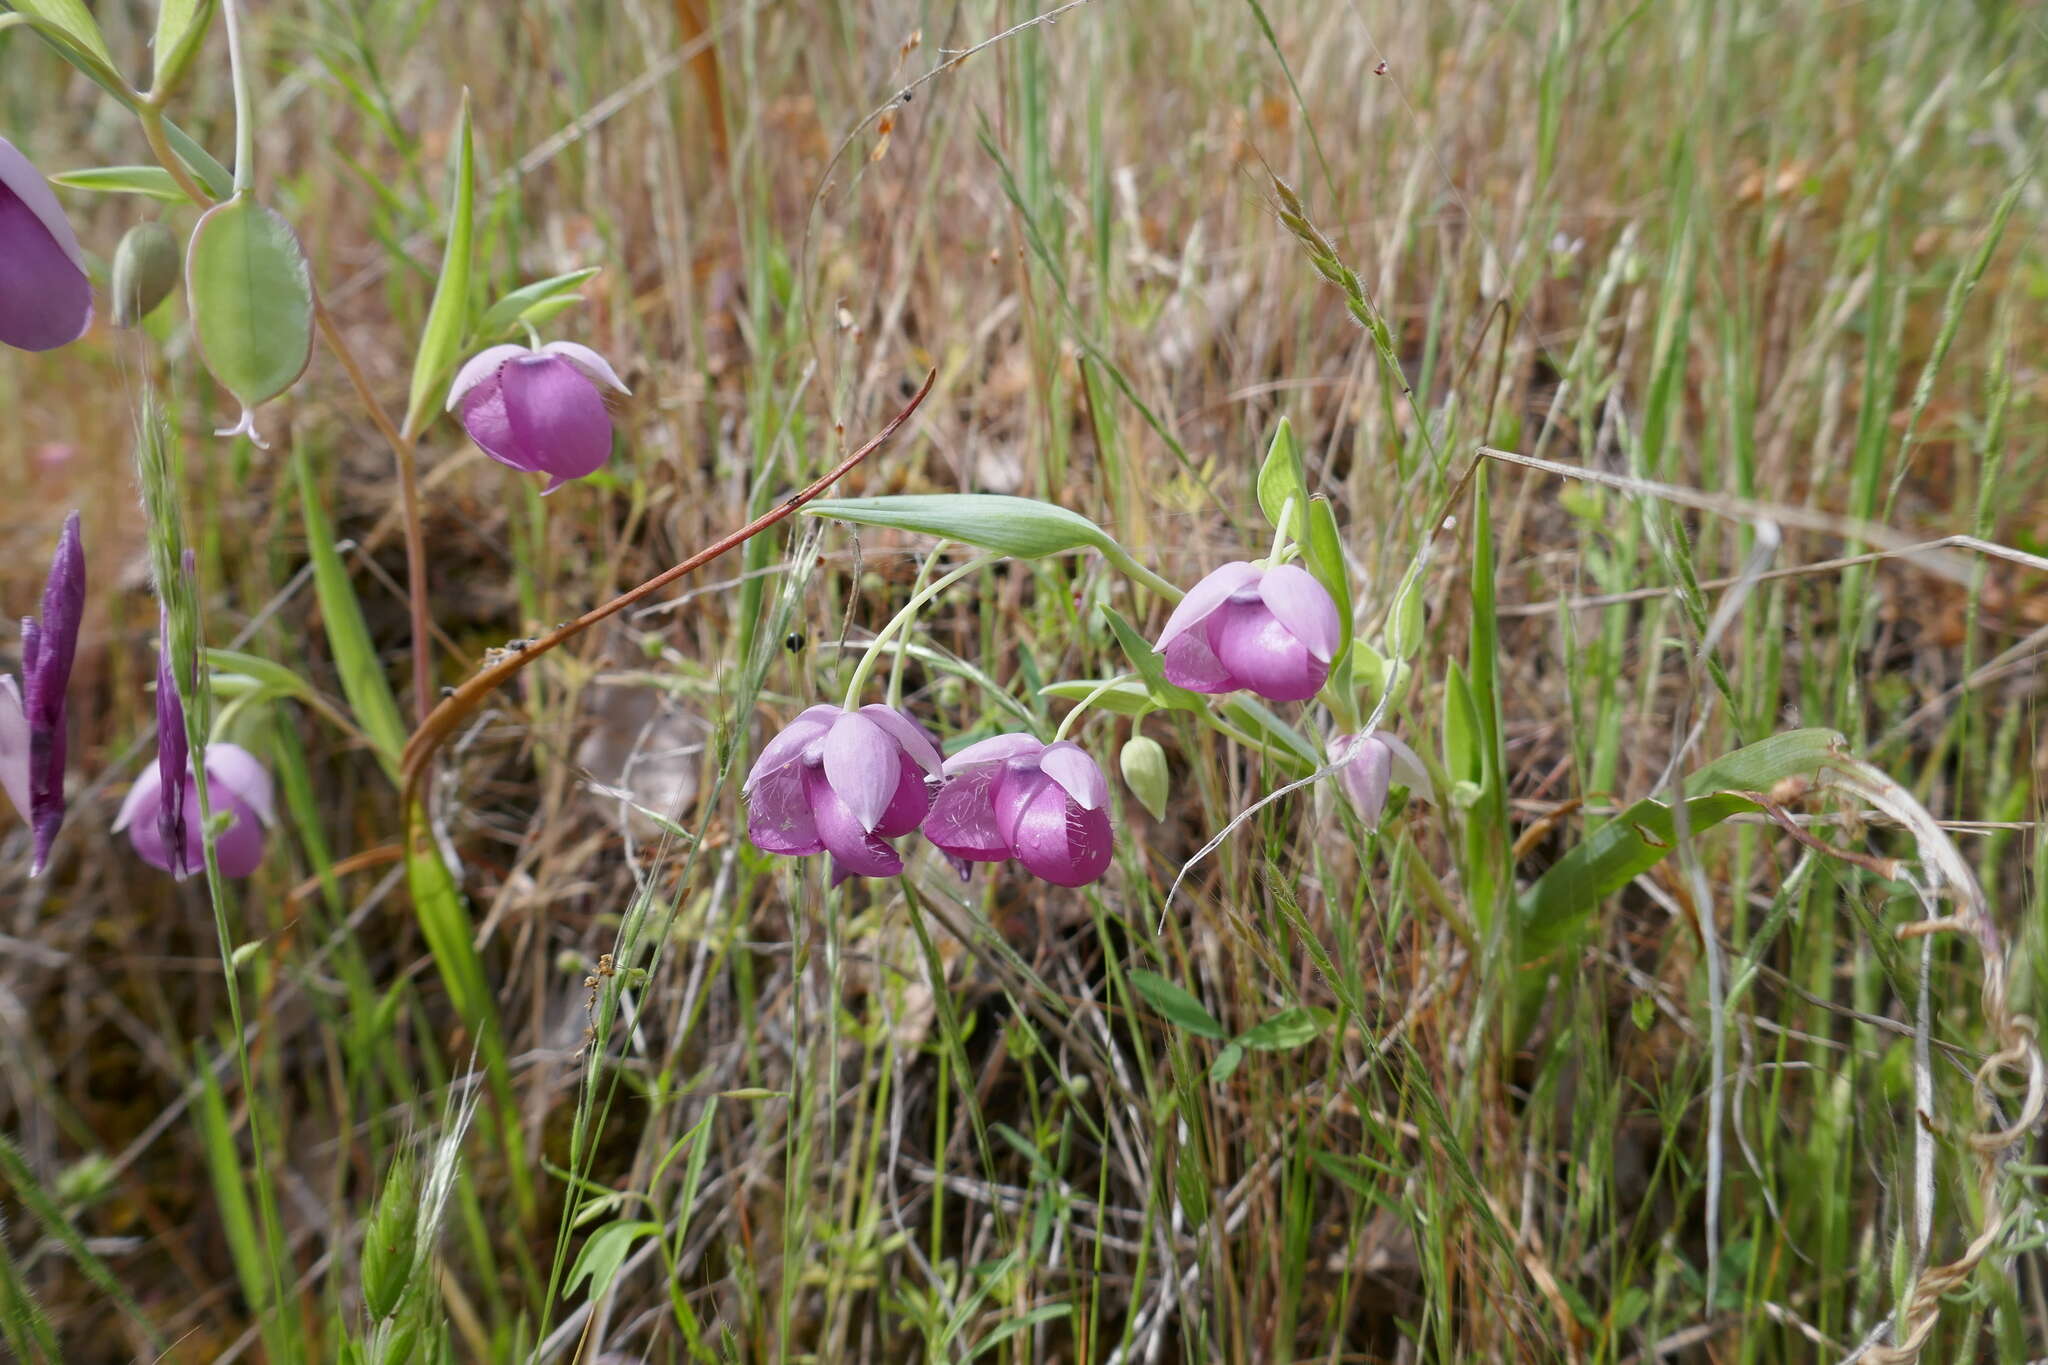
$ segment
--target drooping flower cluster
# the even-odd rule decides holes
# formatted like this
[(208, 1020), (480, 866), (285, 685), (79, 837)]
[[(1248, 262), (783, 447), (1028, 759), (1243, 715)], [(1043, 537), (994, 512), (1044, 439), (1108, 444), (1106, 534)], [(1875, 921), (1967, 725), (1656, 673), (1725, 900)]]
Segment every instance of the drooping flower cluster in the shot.
[(1045, 745), (1025, 734), (1002, 735), (974, 744), (943, 763), (936, 745), (919, 724), (887, 706), (869, 705), (853, 711), (822, 704), (808, 709), (765, 746), (742, 789), (749, 802), (748, 836), (763, 851), (794, 856), (829, 852), (835, 883), (846, 876), (887, 877), (903, 871), (902, 855), (885, 840), (918, 831), (958, 865), (1015, 859), (1036, 877), (1065, 887), (1089, 884), (1105, 873), (1113, 850), (1106, 781), (1093, 758), (1070, 741)]

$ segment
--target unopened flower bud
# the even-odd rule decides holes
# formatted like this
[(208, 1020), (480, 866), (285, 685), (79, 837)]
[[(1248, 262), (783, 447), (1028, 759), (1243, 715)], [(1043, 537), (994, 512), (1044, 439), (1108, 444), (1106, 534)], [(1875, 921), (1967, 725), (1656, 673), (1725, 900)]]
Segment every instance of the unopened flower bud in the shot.
[(1122, 775), (1129, 790), (1155, 820), (1163, 820), (1169, 794), (1169, 772), (1164, 749), (1157, 741), (1146, 736), (1138, 735), (1129, 740), (1120, 751), (1119, 762)]
[(149, 315), (176, 286), (181, 268), (181, 251), (175, 235), (161, 221), (149, 221), (135, 225), (123, 237), (116, 250), (112, 271), (113, 321), (117, 327), (132, 328)]

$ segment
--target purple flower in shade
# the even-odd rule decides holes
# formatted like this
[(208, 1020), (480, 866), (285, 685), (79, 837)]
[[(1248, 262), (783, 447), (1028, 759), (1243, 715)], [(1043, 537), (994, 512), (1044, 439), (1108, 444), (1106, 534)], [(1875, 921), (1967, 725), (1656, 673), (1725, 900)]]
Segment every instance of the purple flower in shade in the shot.
[(511, 344), (490, 347), (467, 362), (454, 378), (447, 406), (456, 411), (471, 438), (492, 458), (519, 471), (547, 474), (550, 481), (544, 493), (603, 468), (612, 450), (612, 426), (599, 386), (629, 392), (610, 366), (594, 349), (558, 340), (535, 349)]
[(1331, 594), (1306, 570), (1292, 564), (1263, 569), (1249, 562), (1237, 561), (1223, 565), (1196, 584), (1173, 611), (1157, 643), (1168, 682), (1207, 695), (1246, 689), (1275, 702), (1313, 698), (1327, 679), (1342, 630)]
[(887, 877), (902, 872), (902, 858), (885, 840), (913, 832), (923, 822), (932, 802), (926, 779), (940, 774), (941, 756), (920, 725), (890, 707), (872, 703), (851, 712), (830, 704), (809, 707), (763, 748), (742, 789), (749, 803), (748, 826), (750, 840), (766, 852), (796, 856), (830, 852), (835, 885), (846, 876)]
[(65, 691), (73, 665), (85, 597), (85, 564), (79, 533), (79, 514), (74, 511), (67, 518), (53, 559), (43, 599), (43, 616), (23, 619), (21, 681), (0, 674), (0, 787), (32, 827), (34, 843), (33, 873), (41, 872), (65, 815), (64, 778), (66, 748)]
[[(134, 848), (145, 861), (182, 879), (204, 867), (203, 832), (196, 816), (199, 798), (196, 779), (189, 758), (173, 766), (172, 756), (184, 756), (182, 710), (173, 694), (171, 706), (177, 725), (160, 733), (159, 762), (140, 775), (122, 804), (112, 831), (127, 831)], [(248, 877), (262, 862), (266, 829), (275, 819), (272, 779), (251, 752), (234, 744), (216, 743), (206, 746), (204, 758), (210, 808), (216, 816), (226, 810), (234, 819), (215, 839), (215, 851), (223, 876)], [(159, 696), (159, 717), (167, 710)], [(178, 736), (174, 744), (166, 741), (173, 732)]]
[(945, 781), (934, 800), (923, 830), (926, 838), (951, 858), (972, 862), (998, 862), (1014, 858), (1038, 878), (1064, 887), (1094, 883), (1107, 869), (1114, 849), (1108, 809), (1109, 786), (1094, 758), (1068, 740), (1045, 745), (1025, 734), (1000, 735), (969, 746), (944, 762)]
[(1377, 825), (1383, 812), (1392, 783), (1397, 781), (1425, 800), (1434, 800), (1433, 786), (1421, 759), (1407, 744), (1391, 734), (1376, 731), (1369, 734), (1337, 734), (1330, 739), (1327, 753), (1332, 764), (1343, 764), (1337, 774), (1340, 785), (1355, 806), (1361, 819), (1369, 826)]
[(77, 339), (90, 326), (93, 310), (91, 290), (79, 244), (54, 194), (40, 173), (12, 144), (0, 138), (0, 343), (30, 351), (52, 350)]

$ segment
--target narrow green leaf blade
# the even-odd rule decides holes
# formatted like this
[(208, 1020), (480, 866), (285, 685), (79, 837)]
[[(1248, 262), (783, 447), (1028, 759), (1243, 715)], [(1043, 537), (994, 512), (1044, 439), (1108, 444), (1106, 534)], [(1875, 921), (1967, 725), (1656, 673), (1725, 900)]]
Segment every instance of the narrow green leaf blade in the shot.
[(378, 759), (395, 785), (400, 782), (399, 758), (408, 735), (388, 679), (373, 646), (345, 565), (336, 549), (332, 528), (313, 482), (309, 460), (301, 446), (295, 451), (294, 462), (304, 527), (313, 568), (315, 587), (344, 695), (358, 725), (376, 747)]
[(110, 69), (115, 68), (115, 62), (98, 25), (82, 0), (14, 0), (14, 7), (57, 28), (84, 50), (90, 53)]
[(481, 343), (495, 341), (507, 334), (537, 307), (568, 295), (600, 272), (601, 267), (589, 267), (534, 282), (509, 292), (488, 307), (475, 328), (475, 340)]
[(161, 0), (153, 43), (154, 62), (153, 81), (156, 94), (163, 95), (175, 86), (210, 28), (218, 0)]
[(415, 358), (404, 427), (407, 433), (419, 432), (437, 405), (441, 387), (453, 371), (465, 330), (473, 260), (473, 233), (475, 182), (472, 121), (468, 94), (465, 90), (459, 121), (459, 132), (452, 155), (453, 188), (445, 250), (440, 275)]
[(1132, 986), (1155, 1011), (1180, 1028), (1203, 1037), (1222, 1041), (1227, 1035), (1223, 1027), (1206, 1009), (1196, 997), (1177, 984), (1149, 970), (1133, 969), (1128, 974)]
[(295, 232), (282, 217), (245, 194), (230, 199), (203, 214), (191, 237), (186, 266), (188, 300), (200, 349), (209, 372), (249, 410), (282, 393), (295, 382), (310, 362), (314, 330), (312, 274)]
[(1304, 1046), (1322, 1034), (1327, 1021), (1316, 1011), (1300, 1005), (1284, 1009), (1239, 1036), (1233, 1043), (1244, 1048), (1265, 1051), (1286, 1051)]
[(586, 1280), (590, 1281), (589, 1298), (601, 1298), (608, 1289), (634, 1244), (642, 1238), (662, 1232), (662, 1225), (649, 1220), (613, 1222), (597, 1230), (586, 1242), (570, 1271), (566, 1287), (572, 1293)]
[(805, 507), (805, 514), (867, 525), (887, 527), (958, 541), (1022, 559), (1034, 559), (1083, 548), (1111, 549), (1116, 543), (1095, 523), (1069, 509), (1033, 499), (997, 494), (941, 494), (822, 500)]
[(169, 172), (161, 167), (137, 165), (79, 169), (55, 173), (48, 178), (52, 183), (71, 189), (97, 193), (116, 193), (135, 194), (170, 203), (186, 203), (188, 199)]

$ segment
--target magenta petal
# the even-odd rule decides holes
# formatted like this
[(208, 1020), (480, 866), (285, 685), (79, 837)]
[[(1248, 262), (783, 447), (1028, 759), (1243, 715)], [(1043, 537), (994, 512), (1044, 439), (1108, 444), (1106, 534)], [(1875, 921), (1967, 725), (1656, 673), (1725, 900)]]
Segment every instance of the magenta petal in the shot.
[(29, 728), (29, 790), (34, 841), (33, 872), (43, 869), (65, 814), (64, 778), (67, 744), (66, 691), (73, 665), (84, 605), (86, 568), (79, 533), (79, 514), (74, 510), (66, 519), (51, 566), (42, 603), (41, 621), (23, 623), (22, 701)]
[[(237, 797), (216, 778), (209, 783), (213, 814), (218, 817), (224, 810), (233, 816), (233, 823), (215, 838), (215, 855), (222, 875), (237, 878), (249, 876), (261, 865), (264, 848), (264, 829), (258, 811), (250, 804)], [(188, 850), (195, 864), (203, 862), (203, 849), (199, 845), (197, 826), (188, 840)]]
[(1253, 583), (1259, 578), (1259, 570), (1247, 561), (1233, 561), (1214, 570), (1195, 585), (1175, 607), (1154, 646), (1163, 653), (1173, 641), (1205, 619), (1240, 589)]
[(1413, 794), (1423, 800), (1434, 802), (1435, 796), (1432, 782), (1426, 767), (1418, 754), (1402, 740), (1388, 732), (1376, 736), (1389, 750), (1392, 779), (1409, 788)]
[(246, 807), (263, 826), (275, 824), (274, 788), (268, 771), (254, 755), (241, 746), (229, 743), (216, 743), (206, 747), (205, 764), (212, 790), (222, 791), (221, 801), (231, 799)]
[(1190, 691), (1206, 694), (1219, 694), (1237, 690), (1238, 685), (1210, 647), (1204, 631), (1190, 631), (1179, 635), (1162, 653), (1164, 674), (1168, 682)]
[(1067, 795), (1038, 766), (1036, 760), (1013, 760), (999, 768), (991, 793), (996, 828), (1014, 855), (1017, 828), (1027, 806), (1048, 790), (1056, 791), (1063, 802)]
[[(151, 767), (140, 774), (124, 802), (114, 827), (116, 831), (125, 829), (136, 852), (147, 863), (181, 878), (186, 874), (182, 864), (174, 865), (159, 817), (163, 803), (162, 786), (155, 769)], [(186, 783), (180, 795), (197, 796), (192, 784)], [(180, 847), (178, 857), (182, 860), (184, 849)]]
[(824, 850), (805, 793), (803, 775), (806, 767), (800, 757), (791, 757), (779, 766), (763, 772), (759, 770), (749, 779), (748, 804), (748, 836), (763, 852), (804, 857)]
[(515, 437), (505, 403), (502, 385), (495, 374), (478, 382), (461, 401), (460, 421), (474, 442), (495, 460), (522, 472), (537, 472), (538, 468)]
[(900, 777), (901, 749), (872, 721), (857, 712), (842, 714), (827, 733), (823, 743), (823, 770), (831, 786), (866, 832), (872, 832), (895, 797)]
[(858, 712), (878, 726), (926, 773), (935, 776), (941, 772), (942, 756), (925, 728), (902, 712), (881, 704), (870, 704), (860, 707)]
[(949, 777), (979, 766), (1025, 757), (1034, 758), (1042, 752), (1044, 746), (1029, 734), (1010, 733), (995, 736), (970, 745), (946, 759), (942, 771)]
[(497, 374), (512, 443), (520, 460), (514, 466), (546, 472), (557, 482), (583, 477), (601, 468), (611, 455), (612, 425), (597, 388), (572, 363), (554, 356), (536, 355), (513, 358)]
[(924, 770), (910, 755), (898, 753), (899, 779), (891, 801), (876, 824), (873, 832), (883, 838), (894, 838), (914, 832), (923, 822), (930, 808), (932, 798)]
[(1260, 581), (1259, 595), (1276, 619), (1305, 646), (1312, 657), (1325, 664), (1332, 662), (1341, 638), (1341, 625), (1335, 604), (1328, 591), (1310, 573), (1296, 565), (1284, 565), (1269, 570)]
[(1083, 810), (1056, 784), (1048, 783), (1021, 806), (1012, 839), (1015, 856), (1031, 874), (1053, 884), (1072, 887), (1090, 884), (1104, 875), (1113, 854), (1112, 830), (1106, 809)]
[(18, 686), (11, 675), (0, 675), (0, 787), (25, 821), (30, 814), (29, 775), (29, 729)]
[(462, 366), (451, 383), (447, 406), (452, 411), (479, 385), (488, 380), (494, 381), (499, 370), (510, 360), (529, 353), (528, 348), (511, 343), (490, 347), (473, 357)]
[(1330, 743), (1330, 761), (1346, 763), (1338, 772), (1340, 785), (1366, 824), (1376, 826), (1385, 808), (1391, 773), (1391, 752), (1378, 736), (1339, 735)]
[(797, 757), (810, 743), (823, 737), (831, 724), (841, 713), (839, 707), (819, 705), (807, 709), (765, 745), (750, 771), (742, 789), (743, 795), (751, 792), (757, 781), (769, 770), (780, 767)]
[(92, 295), (74, 234), (43, 177), (12, 145), (0, 139), (0, 343), (31, 351), (51, 350), (77, 339), (91, 325)]
[(922, 827), (924, 837), (952, 859), (973, 862), (1000, 862), (1010, 857), (1009, 846), (997, 828), (993, 800), (993, 791), (1003, 771), (995, 765), (983, 765), (946, 781), (935, 797)]
[(156, 702), (158, 761), (157, 823), (160, 845), (171, 853), (173, 875), (182, 876), (189, 870), (181, 861), (186, 843), (187, 821), (183, 798), (183, 778), (190, 764), (184, 710), (175, 684), (167, 609), (160, 607), (159, 669)]
[(1058, 784), (1082, 810), (1096, 810), (1106, 806), (1109, 798), (1108, 784), (1099, 766), (1091, 756), (1071, 741), (1059, 741), (1047, 747), (1040, 759), (1041, 770)]
[(803, 765), (804, 792), (824, 847), (854, 875), (869, 877), (895, 876), (903, 870), (902, 860), (893, 848), (869, 832), (854, 815), (821, 770)]
[(1233, 602), (1211, 617), (1208, 628), (1210, 645), (1237, 685), (1275, 702), (1312, 699), (1327, 678), (1330, 665), (1313, 657), (1305, 645), (1260, 602), (1243, 603)]
[(545, 344), (539, 349), (544, 353), (559, 357), (573, 365), (595, 384), (600, 384), (624, 393), (631, 393), (607, 360), (595, 350), (574, 342), (558, 341)]

